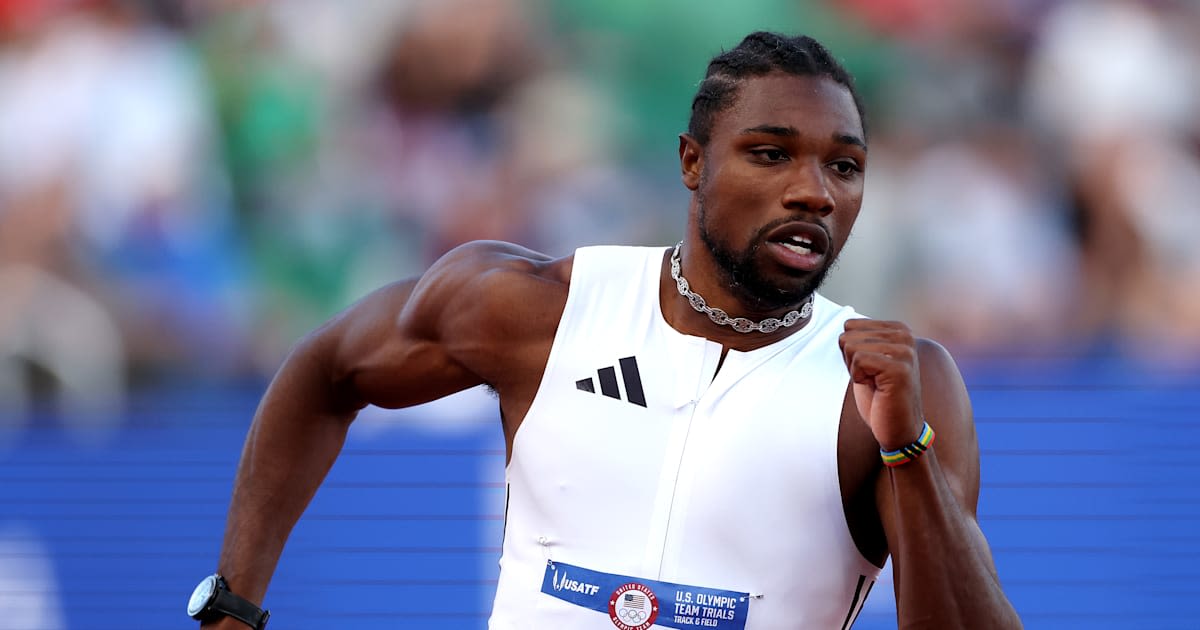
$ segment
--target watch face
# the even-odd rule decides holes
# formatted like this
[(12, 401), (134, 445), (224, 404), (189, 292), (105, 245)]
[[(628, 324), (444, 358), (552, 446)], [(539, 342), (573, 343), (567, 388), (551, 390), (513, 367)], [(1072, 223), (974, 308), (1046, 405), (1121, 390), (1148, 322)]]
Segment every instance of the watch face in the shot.
[(209, 603), (215, 593), (217, 584), (217, 576), (213, 575), (207, 577), (198, 584), (190, 598), (187, 610), (188, 615), (193, 617), (201, 612)]

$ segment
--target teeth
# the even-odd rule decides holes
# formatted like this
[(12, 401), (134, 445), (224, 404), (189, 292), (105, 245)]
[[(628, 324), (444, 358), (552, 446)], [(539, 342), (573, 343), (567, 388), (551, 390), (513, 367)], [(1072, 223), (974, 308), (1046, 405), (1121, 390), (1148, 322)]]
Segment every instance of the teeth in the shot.
[(813, 254), (813, 249), (812, 247), (813, 243), (810, 238), (802, 235), (794, 235), (780, 243), (786, 248), (798, 254), (804, 255)]

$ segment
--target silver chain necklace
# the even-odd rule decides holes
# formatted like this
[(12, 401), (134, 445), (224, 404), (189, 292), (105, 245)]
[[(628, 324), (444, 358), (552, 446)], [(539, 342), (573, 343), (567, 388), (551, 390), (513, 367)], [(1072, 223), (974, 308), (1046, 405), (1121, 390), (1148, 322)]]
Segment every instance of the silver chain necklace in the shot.
[(759, 332), (770, 333), (782, 328), (787, 328), (811, 317), (813, 306), (813, 297), (809, 297), (799, 310), (793, 310), (784, 315), (783, 319), (767, 318), (758, 323), (742, 317), (731, 318), (723, 309), (709, 306), (703, 297), (691, 290), (688, 281), (681, 275), (680, 254), (682, 240), (675, 247), (670, 260), (672, 277), (676, 283), (679, 294), (687, 299), (693, 309), (708, 316), (711, 321), (719, 325), (726, 325), (741, 333)]

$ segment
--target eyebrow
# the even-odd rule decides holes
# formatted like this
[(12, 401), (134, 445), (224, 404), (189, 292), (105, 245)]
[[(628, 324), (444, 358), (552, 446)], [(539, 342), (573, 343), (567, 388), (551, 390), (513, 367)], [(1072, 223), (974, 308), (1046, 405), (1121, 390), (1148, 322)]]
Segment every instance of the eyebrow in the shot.
[(853, 134), (839, 133), (834, 133), (833, 138), (837, 143), (854, 145), (860, 147), (862, 150), (867, 151), (867, 144), (863, 139)]
[[(765, 134), (783, 137), (795, 137), (799, 136), (799, 131), (794, 127), (765, 124), (744, 129), (740, 132), (743, 134)], [(847, 133), (839, 133), (835, 132), (832, 137), (835, 142), (842, 144), (847, 144), (857, 146), (866, 151), (868, 146), (863, 139), (855, 135)]]
[(794, 137), (799, 135), (799, 131), (796, 128), (788, 126), (766, 125), (767, 124), (744, 129), (741, 134), (765, 134), (786, 137)]

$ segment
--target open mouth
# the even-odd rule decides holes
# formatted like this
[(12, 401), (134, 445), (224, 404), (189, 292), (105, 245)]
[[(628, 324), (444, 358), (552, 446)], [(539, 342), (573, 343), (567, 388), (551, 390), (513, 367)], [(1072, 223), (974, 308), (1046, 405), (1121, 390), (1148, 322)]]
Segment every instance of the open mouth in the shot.
[(806, 236), (800, 235), (792, 235), (786, 240), (778, 242), (784, 247), (798, 254), (803, 255), (818, 253), (815, 249), (814, 243), (812, 239)]
[(819, 269), (829, 248), (829, 239), (825, 230), (817, 224), (797, 221), (783, 225), (768, 234), (767, 239), (775, 258), (784, 266), (804, 271), (813, 271)]

